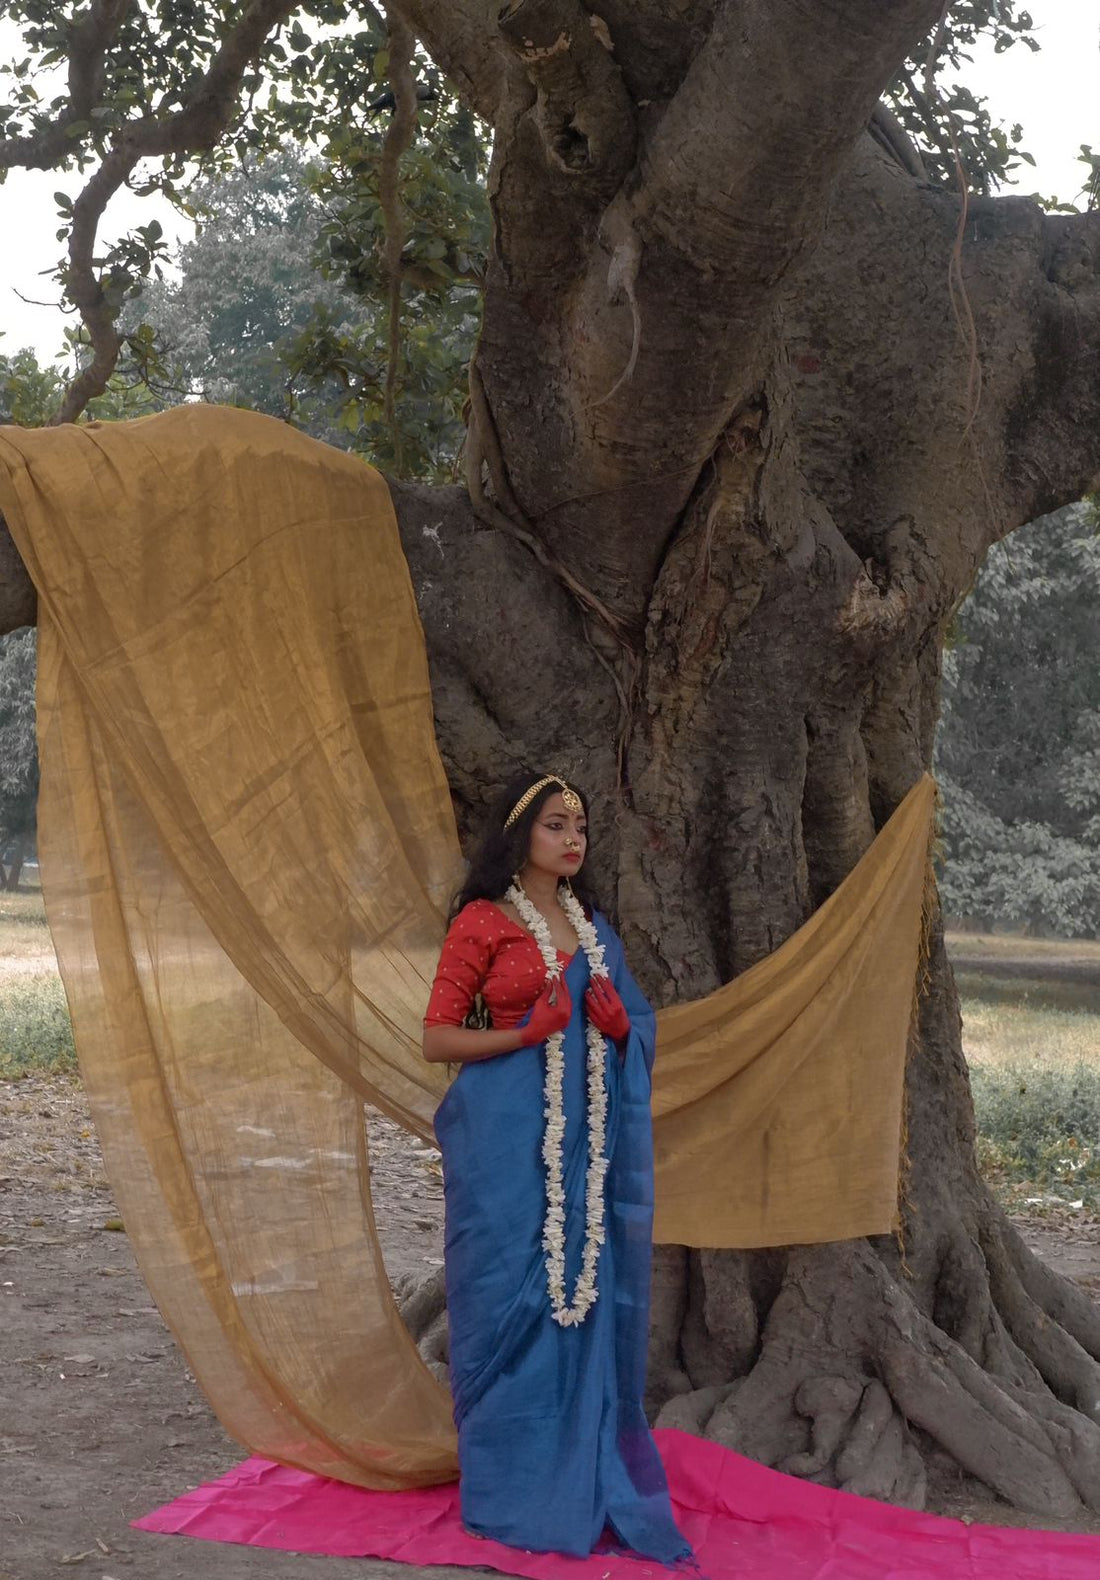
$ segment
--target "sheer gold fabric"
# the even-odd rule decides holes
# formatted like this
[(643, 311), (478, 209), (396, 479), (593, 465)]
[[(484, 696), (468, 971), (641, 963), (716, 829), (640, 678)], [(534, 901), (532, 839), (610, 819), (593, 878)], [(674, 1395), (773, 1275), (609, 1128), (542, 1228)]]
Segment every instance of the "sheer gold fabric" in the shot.
[[(457, 1469), (449, 1399), (422, 1364), (393, 1304), (375, 1232), (362, 1105), (365, 1098), (427, 1140), (444, 1077), (419, 1057), (420, 1027), (460, 859), (448, 788), (436, 748), (424, 642), (386, 484), (366, 465), (256, 414), (194, 405), (130, 423), (0, 432), (0, 505), (39, 592), (40, 853), (45, 894), (90, 1101), (126, 1229), (150, 1288), (227, 1430), (256, 1453), (364, 1485), (393, 1488), (451, 1478)], [(708, 999), (660, 1012), (655, 1100), (659, 1237), (695, 1245), (747, 1245), (838, 1238), (891, 1228), (896, 1212), (900, 1107), (933, 786), (921, 779), (841, 888), (781, 950)]]

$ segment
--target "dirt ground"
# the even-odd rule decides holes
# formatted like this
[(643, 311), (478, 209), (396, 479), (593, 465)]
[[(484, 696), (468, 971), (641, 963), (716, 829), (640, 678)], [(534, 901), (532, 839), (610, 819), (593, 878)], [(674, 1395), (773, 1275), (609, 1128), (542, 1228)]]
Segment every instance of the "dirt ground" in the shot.
[[(151, 1301), (118, 1223), (81, 1089), (69, 1078), (33, 1077), (0, 1085), (0, 1580), (252, 1580), (408, 1580), (416, 1574), (458, 1580), (476, 1571), (446, 1567), (423, 1570), (381, 1561), (311, 1558), (130, 1530), (129, 1521), (230, 1468), (245, 1455), (219, 1428)], [(442, 1186), (428, 1156), (409, 1153), (409, 1140), (382, 1119), (371, 1124), (373, 1184), (384, 1205), (386, 1262), (393, 1276), (438, 1264), (442, 1254)]]
[[(129, 1580), (377, 1580), (388, 1577), (458, 1580), (474, 1570), (438, 1567), (427, 1570), (372, 1560), (313, 1559), (133, 1531), (127, 1522), (240, 1461), (243, 1452), (219, 1428), (148, 1296), (120, 1228), (79, 1084), (69, 1078), (37, 1077), (0, 1084), (0, 1580)], [(439, 1264), (442, 1247), (442, 1188), (430, 1156), (383, 1120), (372, 1121), (372, 1161), (388, 1266), (394, 1276)], [(1052, 1263), (1100, 1297), (1100, 1224), (1019, 1220), (1030, 1243)], [(963, 1486), (940, 1492), (939, 1510), (973, 1519), (1024, 1523), (1001, 1505), (976, 1500)]]

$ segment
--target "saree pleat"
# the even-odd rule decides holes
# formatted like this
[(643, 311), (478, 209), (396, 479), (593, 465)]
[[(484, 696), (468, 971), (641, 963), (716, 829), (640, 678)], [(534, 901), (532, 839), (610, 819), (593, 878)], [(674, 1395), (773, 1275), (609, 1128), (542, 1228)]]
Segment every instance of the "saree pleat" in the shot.
[[(261, 1455), (373, 1487), (447, 1480), (457, 1469), (449, 1398), (424, 1367), (396, 1314), (375, 1232), (362, 1105), (367, 1100), (427, 1141), (446, 1082), (420, 1055), (421, 1022), (461, 861), (449, 791), (436, 743), (425, 645), (387, 485), (365, 464), (257, 414), (190, 405), (134, 422), (0, 431), (0, 507), (39, 593), (40, 858), (47, 908), (104, 1159), (143, 1274), (221, 1420)], [(806, 1242), (890, 1230), (896, 1218), (903, 1074), (920, 940), (934, 784), (921, 777), (835, 894), (775, 953), (706, 999), (661, 1010), (654, 1080), (657, 1238), (701, 1247)], [(616, 1285), (626, 1258), (649, 1259), (626, 1154), (610, 1176)], [(648, 1091), (632, 1094), (631, 1135), (648, 1124)], [(645, 1355), (619, 1342), (615, 1365), (634, 1376)], [(541, 1131), (541, 1095), (529, 1120)]]

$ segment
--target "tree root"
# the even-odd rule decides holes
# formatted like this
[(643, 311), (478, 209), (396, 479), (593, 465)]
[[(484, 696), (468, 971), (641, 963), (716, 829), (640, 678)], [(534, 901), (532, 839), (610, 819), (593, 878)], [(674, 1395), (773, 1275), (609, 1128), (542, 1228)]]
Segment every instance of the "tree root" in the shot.
[(997, 1230), (1005, 1251), (1025, 1291), (1042, 1311), (1076, 1340), (1081, 1347), (1096, 1360), (1100, 1362), (1100, 1308), (1072, 1281), (1057, 1273), (1029, 1250), (1019, 1233), (1011, 1223), (1003, 1223)]
[(419, 1281), (413, 1279), (395, 1285), (394, 1291), (401, 1316), (427, 1367), (437, 1379), (446, 1385), (449, 1380), (449, 1336), (444, 1269), (438, 1268)]
[(942, 1447), (958, 1465), (1014, 1505), (1047, 1517), (1066, 1517), (1100, 1505), (1100, 1427), (1076, 1406), (1091, 1379), (1093, 1362), (1076, 1341), (1043, 1316), (992, 1236), (985, 1240), (985, 1257), (955, 1247), (943, 1262), (949, 1270), (965, 1267), (973, 1287), (952, 1304), (954, 1334), (939, 1328), (864, 1241), (791, 1253), (784, 1281), (764, 1323), (758, 1356), (737, 1387), (724, 1390), (715, 1379), (664, 1410), (659, 1419), (699, 1423), (689, 1428), (787, 1472), (862, 1494), (921, 1508), (926, 1494), (925, 1456), (912, 1428)]
[(1054, 1393), (1094, 1422), (1100, 1422), (1100, 1365), (1064, 1327), (1053, 1321), (1027, 1291), (998, 1234), (984, 1234), (982, 1242), (989, 1273), (991, 1293), (1013, 1339), (1030, 1359)]
[(758, 1348), (758, 1317), (750, 1283), (751, 1259), (746, 1255), (701, 1250), (688, 1252), (688, 1293), (687, 1308), (680, 1331), (680, 1345), (684, 1368), (696, 1389), (719, 1384), (746, 1373)]

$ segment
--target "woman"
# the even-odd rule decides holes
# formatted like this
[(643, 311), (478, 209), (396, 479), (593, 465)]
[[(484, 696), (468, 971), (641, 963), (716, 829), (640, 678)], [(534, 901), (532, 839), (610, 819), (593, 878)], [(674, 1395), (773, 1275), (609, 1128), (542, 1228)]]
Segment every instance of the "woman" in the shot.
[[(444, 1167), (451, 1382), (459, 1441), (462, 1513), (468, 1530), (520, 1548), (588, 1555), (605, 1530), (638, 1553), (670, 1564), (691, 1552), (673, 1522), (665, 1477), (642, 1411), (648, 1321), (653, 1173), (649, 1101), (654, 1042), (654, 1013), (629, 974), (617, 934), (595, 908), (581, 872), (587, 849), (586, 799), (557, 776), (526, 776), (509, 786), (495, 810), (456, 903), (425, 1020), (424, 1057), (461, 1066), (434, 1119)], [(478, 995), (492, 1020), (490, 1028), (469, 1024)]]

